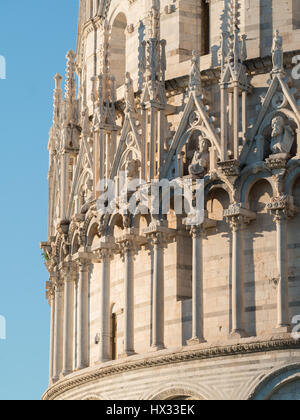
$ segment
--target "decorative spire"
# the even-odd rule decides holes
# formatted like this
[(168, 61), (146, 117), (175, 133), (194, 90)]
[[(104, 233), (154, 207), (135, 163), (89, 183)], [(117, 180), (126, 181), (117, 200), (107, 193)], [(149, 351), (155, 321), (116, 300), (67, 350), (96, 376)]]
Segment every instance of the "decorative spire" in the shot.
[(201, 76), (200, 69), (200, 57), (197, 51), (194, 50), (192, 54), (191, 66), (190, 79), (189, 86), (189, 90), (195, 92), (197, 96), (201, 94), (202, 92)]
[(236, 79), (238, 78), (240, 71), (240, 66), (247, 58), (246, 39), (246, 35), (240, 36), (240, 14), (239, 10), (240, 6), (238, 0), (225, 0), (225, 7), (224, 16), (228, 13), (228, 23), (222, 26), (222, 36), (221, 49), (222, 57), (221, 61), (222, 75), (225, 72), (228, 64), (230, 65), (233, 78)]
[(65, 125), (72, 124), (74, 123), (73, 118), (74, 120), (74, 107), (73, 105), (76, 100), (76, 89), (75, 66), (75, 54), (73, 50), (70, 50), (66, 56), (67, 60), (66, 71), (65, 96), (65, 107), (66, 105), (65, 112), (66, 117), (65, 120)]
[(61, 75), (57, 73), (54, 78), (55, 83), (54, 98), (54, 106), (53, 119), (53, 123), (54, 125), (58, 125), (60, 121), (60, 108), (62, 101), (62, 90), (61, 86), (62, 82), (62, 77)]
[[(247, 103), (246, 96), (249, 89), (246, 67), (244, 62), (247, 58), (246, 39), (246, 35), (240, 35), (239, 0), (224, 0), (225, 6), (223, 17), (221, 54), (222, 52), (221, 67), (221, 78), (220, 82), (221, 92), (221, 160), (225, 161), (229, 159), (238, 162), (241, 150), (245, 139), (247, 127)], [(233, 101), (229, 101), (229, 96), (233, 93)], [(229, 120), (229, 115), (232, 115), (232, 121)], [(242, 92), (243, 100), (240, 94)], [(231, 107), (230, 111), (227, 106)]]
[(149, 94), (150, 100), (154, 100), (161, 103), (165, 103), (165, 89), (164, 85), (165, 81), (166, 63), (166, 40), (160, 40), (160, 8), (158, 0), (152, 0), (152, 6), (149, 15), (149, 37), (147, 41), (144, 41), (142, 45), (143, 49), (141, 56), (141, 67), (145, 73), (144, 80), (144, 98)]
[(65, 95), (65, 97), (66, 101), (73, 102), (73, 101), (76, 97), (76, 89), (75, 68), (75, 54), (73, 50), (71, 50), (67, 53), (66, 57), (67, 59), (66, 74)]
[(152, 6), (150, 11), (149, 14), (150, 23), (149, 28), (149, 39), (154, 38), (159, 39), (160, 37), (160, 10), (158, 0), (152, 0)]

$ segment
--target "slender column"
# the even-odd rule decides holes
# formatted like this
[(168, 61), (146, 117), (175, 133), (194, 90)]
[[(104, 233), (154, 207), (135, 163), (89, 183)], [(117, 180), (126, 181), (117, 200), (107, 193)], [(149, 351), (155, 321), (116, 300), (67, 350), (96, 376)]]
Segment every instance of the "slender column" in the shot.
[(235, 203), (230, 205), (229, 209), (224, 211), (224, 215), (227, 219), (232, 229), (232, 309), (232, 328), (230, 336), (232, 339), (247, 337), (247, 334), (245, 330), (245, 304), (244, 281), (244, 245), (243, 232), (245, 224), (256, 218), (256, 214), (248, 210), (243, 208), (241, 203)]
[(100, 252), (100, 256), (102, 260), (101, 274), (100, 285), (101, 290), (100, 294), (101, 298), (100, 307), (100, 341), (99, 360), (100, 364), (112, 359), (111, 358), (111, 329), (110, 294), (110, 251), (106, 249), (102, 249)]
[(66, 198), (68, 195), (67, 191), (68, 171), (68, 153), (64, 151), (62, 154), (61, 163), (61, 192), (60, 190), (61, 196), (61, 211), (60, 216), (62, 220), (64, 220), (66, 216)]
[(227, 106), (226, 93), (225, 86), (221, 84), (221, 160), (223, 161), (227, 160), (228, 156), (227, 157), (228, 139), (228, 133), (227, 112)]
[[(288, 254), (287, 227), (288, 220), (294, 216), (298, 211), (297, 207), (294, 205), (294, 201), (292, 196), (279, 195), (278, 197), (274, 197), (268, 205), (268, 209), (273, 216), (276, 224), (277, 261), (278, 267), (277, 301), (277, 325), (275, 331), (281, 333), (290, 331), (289, 305)], [(280, 192), (280, 178), (278, 178), (278, 189)]]
[(234, 159), (238, 160), (239, 156), (239, 124), (240, 120), (239, 101), (239, 87), (237, 81), (234, 86), (234, 100), (233, 121), (233, 129), (234, 149)]
[(54, 351), (53, 372), (53, 382), (56, 382), (59, 378), (62, 370), (63, 340), (63, 296), (64, 292), (63, 283), (58, 279), (55, 286), (55, 312), (54, 316), (55, 320), (54, 321), (55, 325), (54, 334)]
[(163, 239), (163, 235), (158, 232), (150, 236), (152, 236), (154, 246), (153, 251), (153, 260), (154, 264), (153, 271), (153, 292), (152, 315), (152, 348), (155, 350), (159, 350), (165, 348), (164, 343), (164, 260)]
[(150, 149), (151, 147), (150, 156), (150, 180), (153, 180), (155, 177), (155, 151), (157, 139), (157, 119), (156, 121), (157, 115), (157, 111), (155, 107), (151, 105), (150, 112)]
[(192, 273), (192, 338), (188, 341), (187, 345), (192, 345), (201, 343), (205, 342), (203, 335), (203, 243), (202, 245), (204, 231), (204, 227), (200, 226), (194, 226), (191, 228), (191, 232), (193, 243), (193, 252)]
[(88, 282), (89, 268), (90, 262), (86, 260), (79, 260), (79, 273), (78, 286), (77, 325), (77, 366), (77, 370), (83, 369), (88, 366), (88, 338), (89, 334), (88, 303)]
[(51, 312), (50, 333), (50, 346), (49, 365), (49, 379), (52, 384), (52, 380), (54, 371), (54, 346), (55, 326), (55, 294), (54, 287), (51, 287), (51, 290), (49, 290), (49, 298), (48, 298), (50, 309), (51, 307)]
[(244, 275), (243, 230), (243, 221), (239, 216), (231, 218), (232, 238), (232, 336), (237, 337), (246, 337), (245, 328), (245, 319), (244, 296)]
[(124, 356), (129, 356), (135, 353), (134, 348), (134, 288), (133, 265), (133, 244), (131, 241), (127, 241), (122, 244), (124, 253), (125, 269), (125, 294), (124, 317), (124, 321), (125, 325), (124, 332)]
[(277, 232), (277, 258), (279, 275), (278, 284), (278, 290), (277, 301), (278, 313), (277, 328), (279, 329), (290, 328), (289, 313), (288, 272), (287, 240), (287, 216), (283, 212), (279, 213), (279, 211), (275, 217)]
[(73, 360), (74, 328), (74, 297), (75, 289), (76, 271), (70, 264), (64, 271), (65, 280), (64, 297), (64, 322), (63, 345), (63, 375), (65, 376), (69, 374), (73, 371)]

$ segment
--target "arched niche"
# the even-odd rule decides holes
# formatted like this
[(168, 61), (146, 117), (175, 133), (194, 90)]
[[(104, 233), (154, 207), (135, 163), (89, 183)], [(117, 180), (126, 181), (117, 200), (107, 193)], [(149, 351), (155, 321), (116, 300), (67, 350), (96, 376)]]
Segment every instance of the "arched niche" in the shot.
[(300, 390), (300, 367), (299, 363), (293, 363), (295, 364), (285, 365), (279, 369), (277, 368), (270, 372), (262, 380), (261, 377), (253, 384), (249, 394), (244, 398), (251, 400), (299, 400)]
[(116, 88), (117, 88), (125, 84), (126, 64), (126, 35), (125, 31), (127, 27), (127, 21), (126, 17), (124, 13), (119, 13), (115, 19), (112, 25), (110, 47), (110, 68), (111, 74), (115, 77), (116, 81)]
[[(294, 139), (293, 145), (290, 154), (291, 156), (295, 156), (297, 154), (297, 150), (296, 131), (299, 127), (299, 123), (294, 113), (287, 109), (283, 108), (277, 109), (277, 108), (265, 116), (258, 133), (255, 138), (255, 142), (256, 146), (254, 149), (254, 153), (257, 157), (261, 161), (267, 158), (272, 154), (271, 150), (272, 130), (272, 122), (275, 117), (282, 117), (284, 121), (285, 126), (289, 126), (293, 133)], [(275, 96), (273, 100), (279, 97)], [(283, 99), (280, 96), (279, 99)]]
[(110, 235), (113, 237), (117, 237), (121, 235), (124, 229), (123, 218), (121, 214), (114, 214), (109, 225), (109, 227)]
[(220, 221), (224, 220), (223, 219), (223, 211), (229, 207), (230, 203), (230, 198), (228, 193), (224, 188), (220, 187), (215, 187), (209, 191), (206, 198), (206, 208), (208, 212), (208, 217), (213, 220)]
[(93, 174), (91, 170), (89, 169), (84, 169), (81, 174), (75, 189), (74, 191), (73, 200), (75, 204), (74, 207), (73, 207), (76, 213), (80, 212), (84, 204), (89, 201), (93, 198)]
[[(269, 213), (267, 205), (270, 203), (273, 196), (273, 188), (270, 182), (266, 179), (261, 178), (256, 180), (250, 188), (248, 197), (249, 209), (256, 214), (256, 219), (249, 224), (244, 231), (244, 255), (245, 277), (245, 320), (247, 333), (252, 336), (263, 335), (272, 330), (274, 326), (274, 321), (277, 315), (276, 311), (277, 293), (276, 287), (273, 281), (278, 275), (277, 266), (276, 227), (272, 215)], [(268, 303), (266, 303), (266, 292), (268, 295)]]
[(252, 187), (249, 194), (249, 201), (250, 209), (255, 212), (259, 214), (268, 214), (267, 206), (270, 202), (273, 195), (273, 190), (271, 184), (265, 179), (261, 179), (256, 182)]
[(72, 255), (76, 254), (79, 250), (80, 246), (79, 234), (77, 233), (76, 233), (73, 238), (71, 245), (71, 251)]
[[(207, 130), (204, 126), (194, 123), (189, 131), (183, 136), (177, 149), (178, 163), (178, 176), (184, 176), (189, 175), (189, 166), (191, 165), (195, 153), (198, 149), (199, 145), (199, 141), (201, 138), (207, 141), (208, 148), (211, 148), (212, 144), (209, 134)], [(199, 118), (198, 114), (195, 112), (190, 115), (190, 121), (193, 121), (193, 117), (197, 120)]]
[(134, 219), (134, 224), (135, 230), (136, 228), (139, 233), (139, 235), (143, 235), (143, 231), (149, 226), (151, 222), (151, 218), (150, 214), (138, 214)]
[(93, 248), (99, 240), (98, 227), (99, 227), (98, 222), (93, 222), (89, 227), (87, 234), (87, 246), (91, 247)]
[(175, 400), (179, 401), (182, 400), (200, 400), (204, 401), (209, 399), (207, 392), (195, 385), (182, 383), (183, 384), (170, 384), (167, 386), (162, 386), (158, 388), (158, 389), (148, 393), (141, 398), (144, 400), (170, 401)]
[(269, 399), (271, 401), (299, 401), (300, 393), (300, 375), (296, 378), (290, 378), (292, 379), (286, 381), (275, 389)]

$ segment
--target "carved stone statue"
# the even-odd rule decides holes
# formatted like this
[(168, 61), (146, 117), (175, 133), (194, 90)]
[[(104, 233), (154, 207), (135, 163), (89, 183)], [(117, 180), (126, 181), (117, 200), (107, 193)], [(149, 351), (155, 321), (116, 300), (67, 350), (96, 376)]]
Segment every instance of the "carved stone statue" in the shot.
[(291, 150), (294, 140), (293, 132), (290, 126), (286, 125), (283, 116), (276, 116), (272, 121), (271, 125), (272, 127), (272, 131), (271, 138), (272, 136), (271, 144), (271, 148), (272, 154), (289, 154)]
[(126, 74), (125, 89), (125, 111), (128, 112), (135, 112), (135, 102), (134, 93), (133, 82), (130, 76), (130, 73), (127, 72)]
[(131, 159), (126, 162), (125, 169), (128, 178), (133, 178), (131, 179), (138, 178), (139, 178), (139, 174), (140, 162), (138, 159)]
[(279, 72), (283, 71), (283, 40), (281, 36), (279, 36), (279, 32), (277, 29), (274, 33), (273, 43), (272, 50), (273, 70), (273, 72)]
[(207, 172), (209, 168), (209, 140), (205, 139), (201, 134), (198, 139), (198, 148), (195, 152), (192, 161), (191, 165), (189, 167), (189, 174), (194, 176), (203, 177)]
[(84, 214), (87, 212), (94, 198), (93, 193), (93, 180), (90, 178), (88, 178), (88, 179), (85, 186), (85, 190), (83, 193), (83, 204), (81, 209), (81, 213)]
[(194, 90), (198, 94), (202, 93), (201, 92), (201, 75), (199, 66), (200, 58), (197, 52), (198, 51), (193, 51), (192, 56), (192, 63), (190, 75), (190, 81), (189, 86), (190, 90)]

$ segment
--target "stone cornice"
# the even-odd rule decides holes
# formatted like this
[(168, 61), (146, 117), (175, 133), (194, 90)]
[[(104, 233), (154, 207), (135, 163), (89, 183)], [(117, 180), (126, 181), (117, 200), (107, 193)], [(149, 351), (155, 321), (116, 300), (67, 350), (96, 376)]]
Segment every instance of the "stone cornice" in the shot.
[(123, 361), (111, 362), (106, 366), (90, 368), (82, 372), (75, 373), (71, 376), (60, 381), (46, 391), (42, 398), (44, 400), (52, 400), (58, 397), (62, 394), (79, 386), (107, 377), (132, 371), (149, 368), (153, 368), (178, 363), (215, 358), (219, 357), (234, 356), (272, 351), (300, 349), (300, 340), (296, 341), (290, 337), (280, 337), (278, 338), (272, 338), (268, 340), (254, 341), (247, 339), (244, 342), (225, 346), (217, 346), (199, 345), (199, 348), (188, 349), (184, 348), (176, 352), (170, 352), (162, 351), (153, 355), (141, 355), (140, 358), (131, 358)]

